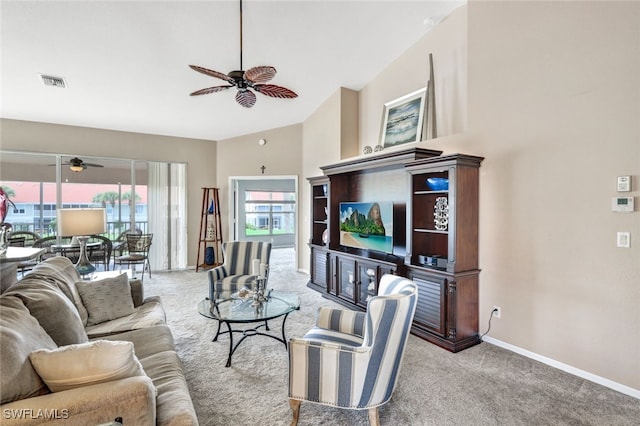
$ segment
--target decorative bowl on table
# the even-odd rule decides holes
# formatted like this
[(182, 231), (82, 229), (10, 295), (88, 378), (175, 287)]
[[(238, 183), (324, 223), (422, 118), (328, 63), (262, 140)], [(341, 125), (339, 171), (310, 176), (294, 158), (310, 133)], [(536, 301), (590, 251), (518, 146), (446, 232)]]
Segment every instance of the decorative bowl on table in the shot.
[(231, 296), (232, 299), (241, 300), (247, 300), (252, 298), (255, 293), (255, 291), (245, 288), (241, 288), (238, 292), (232, 293)]
[(445, 178), (432, 177), (426, 179), (427, 184), (429, 189), (435, 191), (443, 191), (448, 190), (449, 184), (449, 179)]

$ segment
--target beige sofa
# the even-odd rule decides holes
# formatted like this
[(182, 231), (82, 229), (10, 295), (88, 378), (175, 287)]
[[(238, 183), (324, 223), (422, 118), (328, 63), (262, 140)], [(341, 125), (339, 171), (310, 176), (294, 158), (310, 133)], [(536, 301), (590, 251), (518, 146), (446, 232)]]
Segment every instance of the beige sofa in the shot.
[(144, 297), (142, 283), (137, 280), (130, 281), (124, 276), (91, 282), (83, 282), (71, 262), (62, 256), (41, 263), (29, 274), (0, 296), (0, 423), (10, 425), (48, 424), (87, 425), (115, 424), (116, 419), (126, 425), (198, 425), (180, 360), (176, 353), (172, 335), (165, 323), (165, 312), (159, 297)]

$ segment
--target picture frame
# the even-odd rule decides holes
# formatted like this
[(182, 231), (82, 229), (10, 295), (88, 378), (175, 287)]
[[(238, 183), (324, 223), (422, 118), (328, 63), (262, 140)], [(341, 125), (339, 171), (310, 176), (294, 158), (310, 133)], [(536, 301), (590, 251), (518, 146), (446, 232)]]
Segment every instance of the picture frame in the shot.
[(422, 141), (423, 125), (425, 115), (427, 94), (427, 87), (421, 89), (384, 104), (381, 132), (380, 144), (386, 148), (408, 143), (417, 142)]

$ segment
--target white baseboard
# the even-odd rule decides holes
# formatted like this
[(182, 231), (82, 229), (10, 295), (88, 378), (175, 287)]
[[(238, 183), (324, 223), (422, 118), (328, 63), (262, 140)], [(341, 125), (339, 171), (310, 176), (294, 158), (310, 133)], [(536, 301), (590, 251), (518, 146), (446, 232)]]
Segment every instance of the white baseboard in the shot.
[(630, 387), (596, 375), (549, 358), (524, 349), (487, 336), (482, 339), (485, 342), (495, 345), (543, 363), (550, 366), (574, 375), (601, 385), (621, 393), (640, 399), (640, 390), (636, 389)]

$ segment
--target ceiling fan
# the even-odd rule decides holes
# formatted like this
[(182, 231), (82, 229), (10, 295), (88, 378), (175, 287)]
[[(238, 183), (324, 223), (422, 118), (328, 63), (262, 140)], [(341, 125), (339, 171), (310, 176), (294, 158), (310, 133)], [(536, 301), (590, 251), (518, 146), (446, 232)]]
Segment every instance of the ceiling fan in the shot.
[(189, 94), (192, 96), (202, 95), (224, 91), (235, 86), (238, 90), (234, 99), (243, 107), (250, 108), (256, 103), (256, 96), (251, 89), (270, 97), (281, 98), (296, 98), (298, 95), (291, 90), (281, 86), (270, 84), (264, 84), (273, 78), (277, 72), (275, 68), (271, 66), (257, 66), (244, 71), (243, 66), (242, 43), (242, 0), (240, 0), (240, 70), (235, 70), (226, 74), (195, 65), (188, 65), (194, 70), (203, 74), (226, 81), (228, 85), (215, 86), (199, 90)]
[[(70, 170), (76, 172), (80, 172), (84, 170), (88, 167), (104, 167), (103, 165), (91, 163), (86, 163), (78, 157), (74, 157), (68, 161), (61, 164), (64, 166), (69, 166)], [(50, 164), (50, 166), (55, 166), (55, 164)]]

